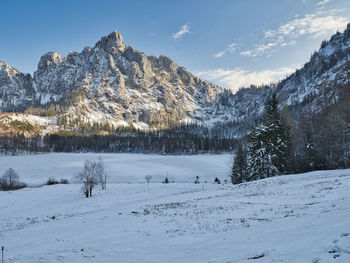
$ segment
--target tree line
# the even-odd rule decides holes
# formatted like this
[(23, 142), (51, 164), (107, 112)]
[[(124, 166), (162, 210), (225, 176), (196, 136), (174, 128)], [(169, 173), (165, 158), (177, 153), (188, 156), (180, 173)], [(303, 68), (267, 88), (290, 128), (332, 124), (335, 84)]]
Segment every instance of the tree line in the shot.
[(0, 153), (7, 155), (13, 155), (44, 152), (112, 152), (116, 153), (120, 152), (141, 153), (178, 154), (220, 153), (227, 152), (232, 152), (236, 146), (237, 140), (230, 137), (222, 137), (212, 133), (207, 127), (196, 125), (185, 125), (165, 130), (160, 130), (142, 131), (134, 129), (123, 128), (115, 129), (113, 134), (104, 135), (94, 134), (87, 135), (79, 133), (67, 131), (61, 131), (55, 134), (49, 134), (43, 137), (39, 136), (26, 137), (22, 134), (13, 134), (9, 136), (0, 137)]
[(239, 142), (237, 148), (232, 167), (231, 176), (232, 183), (239, 183), (285, 174), (307, 172), (317, 170), (321, 170), (345, 168), (350, 168), (350, 110), (347, 104), (350, 98), (349, 95), (339, 102), (328, 107), (324, 110), (316, 114), (309, 111), (303, 112), (299, 115), (298, 119), (288, 123), (288, 115), (278, 109), (278, 101), (274, 93), (266, 101), (263, 114), (259, 121), (252, 127), (248, 135)]

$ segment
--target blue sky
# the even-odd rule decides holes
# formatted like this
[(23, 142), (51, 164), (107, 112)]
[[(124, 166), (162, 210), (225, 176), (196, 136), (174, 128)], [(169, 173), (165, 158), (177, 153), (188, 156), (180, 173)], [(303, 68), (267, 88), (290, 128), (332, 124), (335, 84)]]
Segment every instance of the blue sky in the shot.
[(267, 83), (281, 79), (306, 62), (314, 50), (318, 49), (322, 40), (327, 39), (338, 30), (343, 31), (350, 20), (350, 0), (211, 0), (188, 0), (166, 1), (154, 0), (124, 1), (112, 0), (39, 1), (1, 0), (0, 59), (23, 72), (34, 73), (41, 55), (49, 51), (56, 51), (65, 57), (69, 51), (80, 51), (86, 46), (92, 46), (104, 35), (116, 30), (121, 31), (125, 43), (149, 55), (167, 55), (180, 65), (185, 67), (192, 72), (221, 86), (235, 90), (244, 85)]

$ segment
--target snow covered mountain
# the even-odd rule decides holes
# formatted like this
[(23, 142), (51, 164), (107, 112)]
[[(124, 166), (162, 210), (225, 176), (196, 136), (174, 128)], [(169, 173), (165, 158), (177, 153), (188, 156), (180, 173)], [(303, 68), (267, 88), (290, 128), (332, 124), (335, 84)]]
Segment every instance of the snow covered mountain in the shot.
[(323, 41), (320, 49), (311, 56), (310, 60), (301, 68), (277, 85), (276, 90), (282, 105), (297, 108), (300, 113), (302, 111), (295, 106), (299, 106), (304, 110), (309, 112), (316, 113), (326, 109), (327, 107), (344, 99), (349, 87), (350, 65), (350, 24), (348, 24), (347, 29), (342, 33), (337, 32), (329, 41)]
[(305, 111), (313, 114), (323, 111), (329, 106), (344, 99), (349, 85), (350, 63), (350, 23), (344, 33), (337, 33), (328, 41), (323, 42), (320, 49), (311, 56), (310, 60), (300, 69), (281, 82), (270, 86), (244, 88), (234, 94), (193, 75), (184, 68), (177, 65), (166, 56), (155, 57), (146, 55), (124, 44), (122, 35), (116, 30), (96, 43), (94, 47), (86, 47), (81, 53), (72, 52), (66, 57), (62, 57), (56, 52), (49, 52), (41, 57), (34, 76), (24, 75), (4, 63), (0, 63), (0, 104), (2, 111), (23, 111), (29, 106), (48, 109), (51, 104), (60, 105), (59, 115), (71, 121), (86, 123), (108, 123), (115, 126), (132, 126), (143, 129), (152, 128), (165, 128), (184, 123), (195, 123), (208, 126), (231, 127), (230, 136), (240, 136), (245, 134), (263, 110), (264, 103), (269, 94), (275, 91), (283, 109), (287, 110), (294, 121)]
[(4, 111), (9, 110), (13, 110), (17, 109), (22, 110), (26, 108), (27, 106), (32, 104), (33, 99), (35, 95), (32, 78), (30, 74), (26, 74), (21, 73), (17, 70), (6, 64), (0, 61), (0, 108)]
[(226, 92), (219, 94), (213, 103), (219, 110), (212, 116), (219, 121), (233, 121), (233, 130), (237, 136), (246, 134), (249, 128), (259, 116), (263, 109), (265, 101), (269, 94), (275, 91), (280, 104), (281, 110), (295, 123), (301, 120), (307, 114), (309, 118), (321, 113), (328, 111), (330, 106), (337, 104), (350, 105), (350, 25), (349, 23), (343, 34), (338, 32), (328, 41), (323, 41), (319, 50), (312, 55), (309, 62), (281, 82), (268, 86), (258, 88), (252, 87), (239, 90), (236, 94)]
[[(56, 52), (50, 52), (42, 56), (39, 61), (38, 68), (33, 77), (33, 83), (36, 98), (42, 106), (54, 103), (65, 104), (69, 116), (79, 115), (83, 120), (93, 122), (109, 122), (116, 125), (140, 124), (144, 127), (152, 126), (165, 127), (182, 122), (192, 122), (198, 120), (210, 119), (210, 111), (205, 110), (206, 106), (211, 102), (222, 89), (198, 78), (189, 73), (185, 68), (177, 66), (172, 60), (164, 56), (157, 58), (153, 56), (147, 56), (143, 53), (123, 44), (122, 36), (118, 31), (114, 31), (96, 43), (93, 48), (87, 46), (81, 53), (71, 52), (65, 59)], [(15, 105), (20, 107), (27, 99), (22, 95), (24, 88), (19, 82), (16, 88), (22, 92), (11, 96), (17, 98)], [(67, 105), (67, 98), (74, 96), (74, 103)], [(13, 88), (1, 83), (2, 91)]]

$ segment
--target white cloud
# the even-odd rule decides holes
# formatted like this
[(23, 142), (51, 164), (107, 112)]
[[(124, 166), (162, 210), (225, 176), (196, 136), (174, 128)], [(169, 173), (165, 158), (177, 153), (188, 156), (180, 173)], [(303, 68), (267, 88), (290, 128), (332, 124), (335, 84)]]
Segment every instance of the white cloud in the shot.
[(319, 2), (318, 1), (317, 5), (324, 5), (332, 0), (324, 0)]
[(219, 52), (213, 55), (216, 59), (217, 58), (221, 57), (225, 55), (226, 51), (223, 51)]
[(253, 84), (257, 85), (264, 84), (268, 84), (280, 80), (284, 78), (296, 70), (292, 68), (285, 67), (269, 70), (265, 70), (254, 72), (250, 71), (237, 67), (231, 70), (223, 69), (216, 69), (197, 73), (198, 76), (204, 79), (215, 82), (223, 87), (228, 88), (235, 92), (241, 87), (245, 87)]
[(228, 45), (226, 49), (213, 55), (213, 57), (218, 58), (222, 57), (223, 56), (228, 53), (232, 53), (231, 54), (235, 53), (236, 49), (237, 43), (230, 43), (232, 44)]
[(182, 26), (179, 31), (173, 34), (172, 37), (175, 40), (179, 40), (186, 34), (192, 33), (190, 32), (190, 28), (188, 24), (186, 24)]
[[(303, 36), (308, 36), (312, 38), (325, 37), (329, 36), (337, 31), (344, 30), (348, 22), (349, 18), (341, 15), (339, 9), (327, 10), (322, 10), (318, 9), (315, 13), (307, 14), (302, 17), (298, 17), (291, 20), (280, 26), (275, 30), (268, 30), (264, 32), (264, 37), (260, 44), (256, 45), (251, 49), (240, 52), (241, 55), (254, 57), (257, 56), (262, 55), (268, 52), (270, 53), (274, 52), (276, 48), (288, 46), (296, 44), (296, 40)], [(330, 0), (325, 0), (321, 2), (329, 1)]]

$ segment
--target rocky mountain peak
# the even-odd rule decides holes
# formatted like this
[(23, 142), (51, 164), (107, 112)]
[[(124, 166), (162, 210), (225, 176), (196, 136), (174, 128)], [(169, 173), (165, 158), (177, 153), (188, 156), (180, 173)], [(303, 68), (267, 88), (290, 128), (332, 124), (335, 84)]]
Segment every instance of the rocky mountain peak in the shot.
[(121, 34), (121, 33), (116, 30), (112, 32), (107, 36), (102, 37), (101, 40), (96, 43), (95, 47), (97, 47), (105, 50), (110, 52), (121, 51), (121, 52), (125, 50), (125, 46), (123, 43), (123, 38)]
[(16, 104), (16, 110), (23, 110), (30, 104), (33, 97), (34, 91), (32, 83), (32, 78), (30, 74), (24, 74), (20, 72), (16, 69), (3, 62), (0, 61), (0, 109), (6, 111), (13, 111)]
[(350, 37), (350, 23), (348, 23), (347, 26), (346, 30), (344, 32), (344, 36), (348, 38)]
[[(20, 72), (14, 68), (5, 63), (1, 61), (0, 62), (0, 80), (4, 79), (5, 78), (10, 78), (12, 77), (20, 74)], [(0, 85), (1, 87), (1, 82)]]
[(57, 52), (53, 51), (52, 51), (45, 54), (40, 58), (38, 66), (38, 70), (42, 70), (48, 67), (52, 64), (56, 64), (63, 61), (63, 58)]
[(169, 57), (165, 56), (161, 56), (163, 55), (159, 56), (159, 66), (169, 71), (171, 71), (175, 68), (175, 64)]

